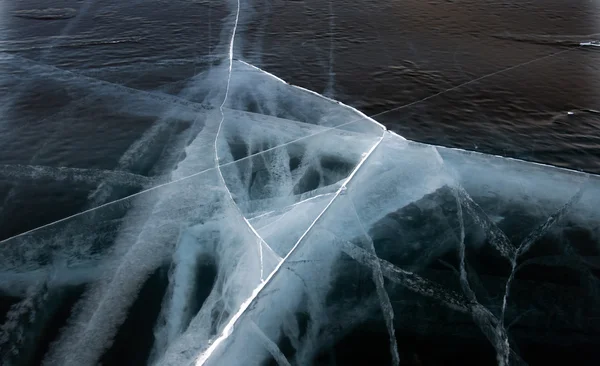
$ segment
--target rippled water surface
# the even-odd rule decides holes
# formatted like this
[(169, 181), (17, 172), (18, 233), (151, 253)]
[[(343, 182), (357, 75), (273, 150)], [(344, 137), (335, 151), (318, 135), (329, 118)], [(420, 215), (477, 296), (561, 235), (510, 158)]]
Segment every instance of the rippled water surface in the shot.
[[(367, 113), (405, 137), (419, 141), (525, 159), (596, 173), (600, 172), (600, 64), (598, 48), (578, 45), (600, 38), (599, 1), (508, 1), (476, 0), (452, 1), (275, 1), (243, 1), (233, 55), (294, 83), (343, 101)], [(225, 1), (4, 1), (0, 3), (0, 116), (0, 164), (104, 170), (118, 169), (145, 176), (160, 173), (148, 170), (161, 155), (159, 147), (132, 152), (139, 161), (122, 165), (123, 155), (154, 121), (154, 115), (116, 109), (111, 100), (129, 91), (145, 90), (200, 101), (203, 94), (193, 89), (193, 79), (223, 58), (232, 26), (232, 4)], [(42, 185), (30, 178), (25, 167), (17, 175), (13, 168), (0, 170), (0, 175), (21, 178), (18, 183), (0, 180), (1, 220), (0, 237), (6, 237), (81, 210), (93, 184), (72, 186), (70, 180), (57, 183), (52, 179)]]

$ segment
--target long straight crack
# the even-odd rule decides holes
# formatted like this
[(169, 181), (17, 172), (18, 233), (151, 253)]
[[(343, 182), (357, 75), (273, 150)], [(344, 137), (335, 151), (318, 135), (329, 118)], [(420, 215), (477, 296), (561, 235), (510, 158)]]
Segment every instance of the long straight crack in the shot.
[[(132, 198), (160, 188), (187, 180), (217, 169), (217, 167), (212, 167), (169, 182), (163, 183), (122, 198), (109, 202), (100, 205), (80, 212), (41, 226), (13, 236), (9, 238), (1, 240), (0, 243), (3, 243), (15, 238), (27, 235), (39, 230), (74, 218), (94, 211)], [(308, 135), (284, 143), (270, 148), (244, 157), (237, 160), (222, 164), (219, 165), (220, 168), (236, 164), (242, 161), (256, 157), (275, 150), (304, 140), (321, 134), (340, 129), (340, 128), (361, 121), (359, 120), (355, 120), (335, 126), (327, 128)]]
[(253, 291), (250, 297), (245, 300), (235, 314), (231, 318), (222, 331), (218, 338), (214, 340), (207, 350), (200, 354), (195, 363), (196, 366), (204, 365), (221, 343), (227, 339), (232, 333), (234, 327), (240, 318), (257, 298), (264, 288), (275, 276), (286, 262), (295, 252), (316, 224), (323, 216), (340, 194), (347, 189), (347, 185), (354, 177), (359, 170), (383, 140), (384, 134), (380, 138), (363, 157), (342, 185), (336, 192), (334, 196), (326, 206), (312, 222), (297, 241), (285, 257), (279, 262), (275, 268), (269, 275), (266, 280), (260, 283)]

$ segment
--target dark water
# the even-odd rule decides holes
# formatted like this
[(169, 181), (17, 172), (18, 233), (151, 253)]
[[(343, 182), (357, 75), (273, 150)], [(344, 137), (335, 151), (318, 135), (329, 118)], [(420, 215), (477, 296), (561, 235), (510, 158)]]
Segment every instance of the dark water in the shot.
[[(440, 1), (243, 0), (233, 55), (291, 82), (352, 105), (408, 139), (534, 161), (600, 174), (600, 48), (579, 44), (600, 39), (600, 0), (533, 0), (529, 1), (473, 0)], [(176, 122), (148, 141), (135, 145), (169, 108), (161, 104), (150, 106), (122, 96), (145, 91), (163, 93), (199, 103), (203, 101), (194, 78), (225, 58), (233, 24), (234, 1), (186, 0), (0, 1), (0, 240), (141, 190), (160, 181), (173, 163), (171, 146), (177, 146), (192, 133), (190, 119), (175, 115), (166, 116)], [(106, 196), (96, 197), (98, 184), (107, 181), (116, 187)], [(342, 349), (351, 349), (366, 336), (348, 336)], [(412, 340), (425, 350), (436, 346), (436, 339)], [(472, 355), (470, 346), (456, 344), (460, 358)], [(119, 349), (105, 355), (106, 361), (120, 358)], [(562, 354), (565, 362), (576, 355), (566, 349)], [(445, 364), (431, 355), (429, 364)], [(408, 344), (412, 335), (399, 335)], [(490, 355), (484, 352), (482, 365)], [(120, 337), (128, 337), (129, 328)]]

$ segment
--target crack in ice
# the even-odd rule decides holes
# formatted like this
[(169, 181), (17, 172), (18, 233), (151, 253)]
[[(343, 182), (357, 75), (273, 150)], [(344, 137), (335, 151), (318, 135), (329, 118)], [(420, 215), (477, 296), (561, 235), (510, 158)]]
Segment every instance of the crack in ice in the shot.
[[(0, 240), (0, 243), (5, 243), (15, 238), (31, 234), (31, 233), (56, 224), (67, 221), (74, 218), (117, 203), (125, 201), (132, 198), (160, 188), (187, 180), (217, 169), (217, 167), (213, 167), (164, 183), (160, 184), (133, 194), (100, 205), (77, 213), (55, 221), (35, 228), (2, 240)], [(218, 165), (219, 168), (237, 164), (237, 163), (266, 153), (295, 143), (321, 134), (340, 129), (340, 128), (360, 121), (362, 120), (355, 120), (332, 127), (329, 127), (311, 134), (287, 142), (273, 147), (244, 157), (236, 160)]]
[(264, 280), (264, 267), (263, 256), (262, 239), (259, 239), (258, 244), (260, 260), (260, 281), (263, 282)]
[(510, 287), (516, 273), (518, 258), (528, 251), (537, 240), (547, 233), (548, 230), (566, 214), (573, 204), (580, 200), (583, 194), (584, 190), (582, 187), (576, 194), (572, 196), (568, 202), (564, 204), (561, 208), (550, 216), (548, 218), (545, 222), (536, 228), (524, 239), (522, 241), (516, 249), (514, 256), (510, 261), (511, 263), (511, 272), (507, 280), (504, 292), (500, 322), (503, 326), (504, 322), (508, 298), (510, 294)]
[(433, 298), (445, 304), (451, 308), (469, 314), (470, 304), (465, 297), (453, 291), (447, 289), (438, 284), (409, 271), (404, 270), (387, 261), (376, 256), (353, 243), (346, 240), (340, 240), (340, 245), (345, 253), (358, 262), (372, 269), (378, 264), (382, 274), (391, 281), (406, 287), (412, 291), (427, 297)]
[(262, 344), (272, 356), (275, 360), (279, 366), (291, 366), (290, 362), (287, 359), (283, 353), (279, 348), (275, 342), (274, 342), (268, 337), (264, 333), (256, 323), (251, 321), (250, 325), (254, 331), (258, 336), (259, 340)]
[[(357, 109), (345, 104), (342, 102), (328, 97), (306, 88), (299, 86), (291, 84), (273, 74), (258, 67), (254, 65), (248, 63), (242, 60), (237, 60), (240, 62), (267, 75), (284, 84), (296, 89), (304, 91), (341, 106), (347, 109), (349, 109), (358, 114), (360, 118), (355, 119), (340, 125), (337, 127), (340, 127), (361, 121), (364, 119), (376, 125), (382, 129), (382, 130), (387, 131), (387, 127), (372, 118), (374, 116), (369, 116), (362, 112)], [(403, 140), (407, 140), (398, 134), (392, 133), (397, 137)]]
[[(260, 261), (260, 282), (226, 323), (218, 337), (211, 341), (206, 349), (196, 356), (195, 365), (202, 365), (209, 360), (216, 350), (231, 336), (242, 317), (247, 315), (252, 305), (283, 267), (292, 262), (291, 258), (339, 196), (348, 194), (347, 187), (359, 170), (383, 141), (386, 131), (395, 137), (404, 140), (402, 136), (387, 131), (383, 125), (353, 108), (304, 88), (291, 85), (277, 77), (243, 61), (239, 61), (294, 88), (316, 95), (321, 98), (353, 110), (360, 118), (307, 135), (227, 163), (220, 164), (218, 144), (225, 121), (226, 104), (229, 96), (233, 71), (233, 53), (236, 34), (240, 17), (241, 3), (237, 0), (234, 25), (229, 43), (227, 82), (223, 100), (218, 109), (220, 116), (214, 142), (214, 167), (165, 183), (79, 213), (1, 241), (2, 244), (13, 238), (25, 235), (40, 229), (133, 197), (155, 189), (175, 183), (215, 170), (234, 207), (257, 239)], [(292, 211), (293, 207), (314, 199), (327, 196), (328, 202), (283, 258), (276, 256), (276, 267), (265, 277), (263, 244), (274, 253), (249, 220), (277, 213), (272, 210), (249, 219), (244, 216), (227, 184), (221, 168), (332, 130), (365, 120), (380, 126), (383, 131), (379, 138), (361, 158), (350, 174), (334, 193), (320, 194), (284, 207), (278, 210), (282, 215), (267, 225), (272, 225)], [(368, 252), (350, 242), (342, 243), (343, 251), (353, 258), (371, 269), (390, 338), (390, 346), (394, 365), (400, 362), (395, 336), (393, 308), (383, 282), (385, 277), (422, 295), (436, 299), (457, 310), (471, 314), (480, 328), (493, 344), (499, 355), (499, 362), (507, 364), (512, 353), (504, 323), (504, 316), (511, 283), (518, 268), (516, 264), (518, 258), (557, 221), (561, 218), (574, 201), (581, 199), (581, 190), (561, 210), (549, 217), (546, 223), (534, 230), (516, 249), (505, 235), (462, 188), (456, 193), (460, 230), (460, 279), (464, 294), (456, 293), (414, 273), (405, 271), (378, 257), (372, 240), (362, 222), (351, 198), (350, 202), (363, 232), (369, 241)], [(462, 204), (476, 221), (490, 236), (490, 242), (503, 256), (511, 261), (511, 273), (507, 281), (502, 306), (502, 315), (499, 320), (477, 300), (468, 280), (465, 255), (465, 231)], [(290, 364), (276, 344), (264, 334), (252, 320), (249, 325), (255, 329), (260, 340), (279, 365)], [(559, 54), (567, 51), (562, 51), (483, 76), (415, 102), (374, 115), (381, 115), (434, 97), (468, 84), (541, 59)], [(183, 102), (176, 97), (174, 104), (194, 107), (199, 105), (193, 102)], [(330, 48), (330, 79), (332, 76), (333, 52)], [(156, 134), (160, 133), (160, 126), (152, 128), (150, 132)], [(141, 143), (131, 146), (134, 152), (139, 144), (144, 144), (143, 136)], [(124, 259), (118, 270), (128, 262)], [(335, 188), (340, 182), (330, 185)], [(121, 159), (127, 162), (127, 155)], [(495, 329), (495, 335), (488, 334)]]
[[(508, 362), (508, 357), (510, 354), (510, 346), (508, 342), (508, 336), (503, 326), (502, 322), (497, 320), (495, 316), (480, 303), (470, 285), (466, 269), (466, 261), (465, 257), (466, 253), (464, 220), (462, 208), (462, 202), (466, 202), (464, 196), (466, 193), (460, 187), (454, 190), (457, 208), (457, 215), (460, 227), (459, 258), (459, 279), (462, 291), (467, 298), (472, 304), (470, 312), (476, 324), (488, 339), (496, 351), (499, 364), (502, 365)], [(467, 203), (475, 203), (471, 201)]]
[(540, 57), (505, 68), (476, 78), (433, 94), (421, 99), (371, 115), (370, 117), (376, 117), (395, 111), (409, 107), (428, 100), (471, 84), (508, 71), (539, 61), (559, 55), (563, 53), (568, 52), (583, 46), (596, 46), (596, 44), (581, 44), (579, 47), (571, 48)]
[(193, 102), (173, 95), (142, 90), (88, 76), (54, 66), (34, 61), (21, 56), (10, 55), (13, 58), (18, 59), (22, 63), (33, 65), (33, 66), (55, 71), (61, 75), (60, 81), (64, 82), (84, 80), (89, 83), (85, 86), (89, 88), (101, 86), (109, 88), (113, 91), (118, 91), (128, 95), (142, 96), (159, 103), (166, 103), (181, 106), (192, 110), (198, 112), (209, 110), (213, 108), (211, 105), (207, 104)]
[[(511, 356), (520, 361), (518, 356), (511, 348), (507, 329), (504, 325), (506, 310), (512, 282), (518, 268), (517, 263), (518, 258), (529, 250), (532, 245), (540, 238), (558, 221), (565, 215), (575, 202), (580, 200), (584, 189), (582, 188), (565, 204), (542, 224), (535, 229), (515, 248), (501, 229), (497, 227), (463, 189), (460, 187), (455, 190), (458, 217), (460, 228), (459, 258), (460, 262), (459, 275), (461, 286), (468, 299), (475, 304), (471, 311), (475, 320), (496, 350), (499, 365), (509, 365)], [(476, 222), (480, 224), (491, 236), (490, 241), (511, 264), (511, 271), (505, 285), (501, 308), (501, 314), (498, 319), (488, 310), (478, 302), (474, 292), (470, 287), (465, 266), (465, 234), (462, 204), (466, 206)]]
[[(390, 350), (392, 357), (392, 365), (400, 365), (400, 358), (397, 345), (397, 340), (395, 335), (394, 322), (394, 311), (388, 294), (384, 286), (384, 281), (382, 272), (380, 262), (376, 261), (372, 267), (372, 272), (373, 280), (375, 283), (377, 292), (380, 302), (380, 306), (384, 317), (390, 340)], [(357, 209), (351, 197), (348, 197), (354, 213), (362, 231), (369, 245), (369, 249), (377, 258), (377, 254), (372, 240), (359, 217)]]
[(233, 196), (227, 185), (219, 164), (218, 147), (218, 142), (220, 133), (225, 120), (224, 107), (227, 101), (230, 88), (233, 64), (233, 50), (240, 12), (240, 0), (237, 0), (237, 7), (235, 15), (235, 19), (229, 46), (228, 63), (228, 71), (226, 88), (224, 97), (219, 109), (221, 116), (216, 134), (214, 143), (215, 157), (215, 166), (221, 181), (232, 203), (248, 227), (259, 240), (258, 242), (260, 258), (260, 279), (262, 283), (264, 280), (264, 268), (262, 247), (262, 243), (267, 243), (265, 241), (242, 213), (240, 209), (237, 205)]
[(506, 235), (488, 216), (484, 211), (470, 196), (462, 187), (457, 187), (457, 194), (460, 201), (467, 209), (472, 216), (476, 223), (480, 225), (490, 236), (489, 238), (491, 243), (500, 253), (504, 257), (508, 259), (512, 258), (516, 250)]
[(333, 197), (326, 206), (313, 221), (282, 260), (277, 265), (273, 271), (269, 275), (266, 280), (260, 283), (253, 291), (250, 297), (245, 300), (223, 329), (219, 337), (213, 341), (207, 349), (199, 355), (195, 363), (196, 366), (201, 366), (207, 361), (222, 342), (229, 338), (233, 331), (233, 329), (239, 319), (246, 311), (254, 300), (255, 300), (265, 287), (273, 278), (296, 250), (309, 233), (341, 193), (346, 186), (353, 178), (364, 163), (383, 140), (384, 135), (382, 135), (377, 142), (371, 148), (368, 152), (360, 161)]
[(91, 169), (67, 167), (59, 167), (32, 165), (0, 165), (0, 179), (37, 180), (49, 179), (55, 181), (67, 181), (87, 183), (93, 184), (106, 179), (111, 184), (132, 187), (145, 187), (156, 181), (160, 180), (160, 177), (154, 178), (118, 170), (109, 170)]

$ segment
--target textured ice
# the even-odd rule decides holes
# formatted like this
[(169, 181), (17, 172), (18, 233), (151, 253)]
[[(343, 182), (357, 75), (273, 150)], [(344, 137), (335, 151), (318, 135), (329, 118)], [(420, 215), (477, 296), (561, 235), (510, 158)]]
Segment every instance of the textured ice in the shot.
[[(250, 64), (233, 59), (234, 37), (230, 38), (228, 60), (193, 77), (179, 96), (142, 91), (11, 56), (1, 56), (17, 78), (25, 69), (81, 98), (49, 114), (48, 118), (68, 122), (74, 111), (91, 109), (90, 114), (109, 104), (114, 118), (123, 115), (154, 119), (152, 124), (124, 153), (113, 171), (36, 164), (0, 164), (0, 179), (12, 182), (67, 182), (94, 186), (86, 211), (0, 242), (0, 293), (7, 303), (0, 330), (0, 349), (3, 365), (31, 364), (38, 357), (46, 365), (91, 365), (116, 363), (163, 365), (203, 365), (420, 364), (407, 344), (417, 338), (452, 339), (489, 354), (498, 365), (529, 364), (528, 347), (538, 345), (600, 344), (600, 209), (600, 177), (507, 158), (411, 142), (397, 135), (355, 109), (311, 91), (290, 84)], [(162, 152), (154, 175), (137, 174), (136, 169), (157, 149)], [(136, 189), (134, 194), (120, 195), (121, 189)], [(159, 144), (164, 135), (178, 136)]]
[(76, 16), (77, 12), (74, 8), (48, 8), (46, 9), (33, 9), (13, 11), (12, 14), (13, 16), (25, 18), (45, 20), (68, 19)]
[[(25, 180), (48, 179), (81, 181), (98, 185), (96, 198), (115, 185), (143, 187), (144, 191), (2, 242), (0, 253), (1, 293), (15, 299), (5, 315), (0, 344), (4, 364), (21, 364), (31, 356), (24, 350), (39, 348), (35, 334), (46, 327), (54, 315), (75, 304), (67, 320), (43, 357), (44, 364), (91, 365), (104, 361), (115, 347), (124, 347), (118, 335), (140, 308), (137, 301), (163, 272), (163, 290), (158, 296), (158, 312), (148, 319), (154, 330), (145, 363), (160, 365), (204, 364), (209, 365), (263, 364), (271, 361), (281, 365), (313, 365), (357, 328), (380, 327), (387, 338), (383, 347), (387, 364), (403, 363), (402, 333), (445, 335), (450, 326), (459, 338), (490, 344), (499, 365), (528, 363), (519, 352), (519, 342), (533, 336), (528, 329), (561, 314), (553, 323), (546, 323), (544, 342), (559, 344), (588, 333), (590, 342), (598, 338), (598, 233), (600, 182), (597, 176), (516, 160), (407, 141), (349, 107), (285, 82), (244, 62), (232, 61), (229, 95), (222, 109), (208, 107), (194, 114), (193, 137), (169, 175), (153, 181), (134, 174), (32, 166), (3, 166), (3, 179)], [(201, 77), (203, 84), (228, 70), (219, 67)], [(142, 103), (153, 95), (131, 92), (130, 102)], [(167, 120), (150, 129), (141, 141), (149, 141)], [(178, 99), (170, 115), (184, 113), (185, 103)], [(131, 150), (131, 160), (138, 156), (142, 142)], [(568, 279), (557, 280), (551, 271), (563, 272)], [(124, 156), (123, 168), (132, 163)]]

